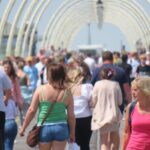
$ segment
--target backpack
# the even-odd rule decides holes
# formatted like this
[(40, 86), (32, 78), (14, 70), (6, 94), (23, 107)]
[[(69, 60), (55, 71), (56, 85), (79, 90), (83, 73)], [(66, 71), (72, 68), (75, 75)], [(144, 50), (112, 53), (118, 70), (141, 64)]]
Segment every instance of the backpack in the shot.
[(131, 118), (131, 114), (137, 102), (138, 101), (135, 101), (131, 102), (129, 109), (129, 117), (128, 121), (130, 128), (130, 132), (131, 130), (131, 122), (132, 122)]

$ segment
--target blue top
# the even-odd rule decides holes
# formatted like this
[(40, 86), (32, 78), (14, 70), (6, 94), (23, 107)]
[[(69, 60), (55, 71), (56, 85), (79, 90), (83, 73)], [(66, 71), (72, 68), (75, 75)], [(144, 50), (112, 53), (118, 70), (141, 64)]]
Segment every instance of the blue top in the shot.
[(37, 71), (36, 67), (32, 66), (25, 66), (23, 69), (26, 74), (28, 75), (30, 82), (29, 88), (32, 92), (33, 91), (35, 90), (38, 78), (38, 69)]
[(92, 77), (91, 82), (93, 85), (99, 80), (101, 80), (99, 76), (100, 76), (100, 71), (104, 68), (112, 68), (110, 69), (114, 70), (115, 74), (113, 80), (119, 82), (122, 92), (123, 96), (124, 95), (123, 86), (124, 83), (128, 83), (128, 79), (126, 74), (124, 70), (120, 67), (116, 65), (112, 64), (104, 64), (100, 67), (97, 67), (94, 71)]

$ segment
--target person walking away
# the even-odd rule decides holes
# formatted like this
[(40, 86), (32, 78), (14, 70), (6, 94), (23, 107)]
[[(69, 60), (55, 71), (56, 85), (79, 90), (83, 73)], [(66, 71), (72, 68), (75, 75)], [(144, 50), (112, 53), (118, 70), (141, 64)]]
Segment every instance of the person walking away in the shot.
[(121, 60), (122, 58), (122, 62), (123, 63), (119, 64), (119, 67), (123, 68), (126, 74), (127, 78), (129, 84), (131, 84), (131, 79), (130, 78), (132, 70), (132, 66), (131, 65), (127, 63), (128, 57), (128, 56), (124, 54), (123, 56), (122, 54)]
[(60, 150), (65, 150), (66, 145), (67, 141), (74, 142), (75, 138), (75, 123), (73, 98), (71, 92), (67, 89), (66, 85), (66, 81), (67, 77), (66, 70), (63, 65), (59, 64), (52, 63), (47, 65), (47, 77), (48, 83), (40, 86), (37, 88), (34, 94), (32, 99), (31, 104), (28, 110), (24, 121), (22, 126), (20, 130), (20, 135), (23, 136), (26, 129), (36, 113), (37, 109), (39, 110), (37, 122), (37, 125), (40, 126), (44, 117), (48, 110), (51, 105), (55, 102), (54, 106), (51, 112), (42, 126), (39, 135), (39, 149), (42, 150), (53, 150), (51, 149)]
[(12, 90), (11, 88), (12, 92), (12, 98), (16, 103), (19, 109), (19, 111), (21, 111), (23, 107), (23, 99), (21, 93), (20, 85), (19, 84), (19, 80), (15, 72), (15, 70), (13, 64), (10, 60), (4, 60), (3, 63), (4, 69), (6, 73), (10, 79), (12, 83)]
[(102, 54), (103, 65), (95, 69), (92, 76), (91, 83), (94, 85), (97, 81), (101, 80), (100, 75), (99, 77), (99, 72), (104, 68), (111, 68), (114, 72), (113, 80), (118, 82), (121, 88), (123, 98), (123, 102), (121, 106), (120, 107), (121, 112), (123, 113), (124, 109), (128, 103), (130, 103), (132, 100), (131, 91), (130, 86), (128, 82), (127, 76), (124, 70), (120, 67), (113, 64), (113, 56), (112, 52), (108, 51), (104, 51)]
[(92, 54), (90, 53), (88, 53), (86, 59), (85, 57), (84, 61), (88, 66), (90, 70), (90, 73), (93, 74), (93, 70), (95, 69), (96, 63), (95, 59), (93, 57), (92, 59)]
[(92, 95), (93, 85), (90, 83), (91, 75), (89, 68), (86, 63), (82, 62), (81, 62), (79, 67), (75, 69), (74, 70), (73, 74), (73, 78), (71, 78), (73, 82), (71, 87), (71, 91), (73, 95), (74, 103), (74, 111), (76, 120), (75, 139), (76, 139), (75, 142), (79, 145), (81, 150), (90, 150), (90, 141), (92, 133), (91, 128), (91, 122), (92, 114), (90, 104), (91, 99), (92, 101)]
[(137, 52), (133, 52), (131, 53), (131, 57), (132, 58), (128, 59), (127, 63), (131, 65), (132, 67), (132, 72), (130, 77), (132, 82), (136, 77), (136, 72), (137, 68), (140, 64), (138, 56), (138, 53)]
[(121, 150), (150, 150), (150, 91), (150, 77), (138, 77), (140, 78), (136, 78), (131, 84), (132, 90), (132, 94), (135, 99), (136, 99), (136, 103), (132, 103), (127, 106), (125, 117), (125, 124), (123, 132), (122, 139)]
[(146, 64), (146, 55), (144, 54), (142, 54), (139, 56), (140, 60), (140, 64), (137, 68), (136, 72), (138, 77), (142, 76), (146, 76), (150, 77), (150, 66)]
[(5, 139), (4, 143), (5, 147), (5, 150), (13, 150), (14, 142), (17, 135), (18, 127), (15, 119), (16, 119), (17, 114), (18, 116), (18, 109), (15, 102), (13, 101), (15, 100), (9, 99), (7, 104), (6, 106), (6, 110), (5, 125), (5, 132), (4, 130), (5, 135)]
[(92, 121), (91, 126), (92, 124), (92, 130), (100, 130), (100, 146), (101, 150), (119, 150), (119, 145), (120, 141), (119, 134), (119, 130), (120, 122), (122, 118), (122, 115), (120, 110), (119, 107), (122, 103), (122, 95), (121, 90), (119, 85), (116, 81), (112, 81), (114, 74), (113, 70), (110, 68), (103, 68), (100, 73), (100, 76), (101, 80), (97, 82), (96, 83), (94, 86), (92, 95), (93, 99), (92, 97), (93, 112)]
[(23, 121), (23, 117), (25, 116), (26, 112), (27, 108), (28, 109), (30, 102), (32, 98), (32, 94), (29, 89), (30, 81), (28, 76), (23, 70), (25, 63), (25, 61), (24, 63), (21, 59), (18, 63), (17, 78), (18, 76), (21, 92), (21, 94), (23, 98), (24, 102), (23, 110), (19, 113), (21, 113), (20, 121), (21, 119), (21, 125)]
[[(1, 67), (0, 65), (0, 122), (1, 120), (0, 127), (0, 149), (3, 150), (4, 150), (4, 135), (5, 119), (5, 110), (6, 112), (5, 104), (6, 106), (11, 95), (11, 82), (10, 80), (3, 69), (2, 65)], [(5, 92), (5, 97), (4, 95)]]
[(37, 83), (38, 77), (38, 71), (36, 67), (34, 66), (33, 62), (33, 58), (32, 57), (28, 57), (26, 60), (26, 64), (23, 69), (24, 72), (28, 75), (30, 83), (28, 87), (28, 89), (31, 95), (34, 91), (35, 91)]

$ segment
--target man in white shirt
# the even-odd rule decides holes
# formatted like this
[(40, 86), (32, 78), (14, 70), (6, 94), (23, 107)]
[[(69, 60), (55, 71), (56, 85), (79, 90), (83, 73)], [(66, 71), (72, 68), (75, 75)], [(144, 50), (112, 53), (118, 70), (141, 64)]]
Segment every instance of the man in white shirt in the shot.
[[(5, 104), (6, 106), (9, 98), (10, 98), (11, 94), (11, 84), (10, 80), (6, 74), (5, 73), (2, 67), (0, 67), (0, 122), (1, 120), (0, 125), (0, 150), (4, 150), (4, 134), (5, 118)], [(5, 93), (5, 97), (4, 95)]]
[(42, 81), (43, 83), (41, 76), (43, 73), (44, 77), (43, 75), (43, 80), (45, 80), (46, 76), (46, 68), (45, 70), (46, 62), (46, 55), (44, 54), (40, 56), (39, 57), (40, 61), (36, 64), (35, 65), (36, 69), (37, 67), (38, 72), (38, 76), (37, 87), (43, 84)]
[(93, 71), (95, 67), (96, 63), (94, 59), (92, 57), (90, 53), (88, 54), (87, 55), (87, 56), (84, 60), (84, 61), (88, 66), (90, 70), (91, 74), (93, 74)]

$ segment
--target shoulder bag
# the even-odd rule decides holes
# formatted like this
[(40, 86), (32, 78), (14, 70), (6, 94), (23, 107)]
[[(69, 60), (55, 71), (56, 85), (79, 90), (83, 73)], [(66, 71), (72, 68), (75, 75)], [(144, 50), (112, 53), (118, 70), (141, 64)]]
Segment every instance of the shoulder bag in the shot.
[(47, 118), (49, 114), (52, 110), (53, 106), (54, 106), (55, 102), (53, 102), (50, 107), (48, 111), (43, 119), (42, 124), (41, 122), (41, 126), (34, 125), (30, 131), (29, 132), (27, 136), (27, 137), (26, 141), (28, 146), (33, 147), (35, 147), (38, 143), (39, 142), (38, 137), (41, 127)]
[[(47, 118), (48, 116), (51, 112), (55, 103), (56, 102), (52, 102), (52, 103), (47, 112), (45, 116), (42, 121), (41, 126), (34, 125), (30, 131), (29, 132), (27, 136), (26, 142), (29, 147), (35, 147), (38, 143), (39, 141), (38, 136), (39, 138), (39, 134), (41, 127)], [(56, 100), (58, 98), (59, 94), (58, 92), (58, 94)]]

